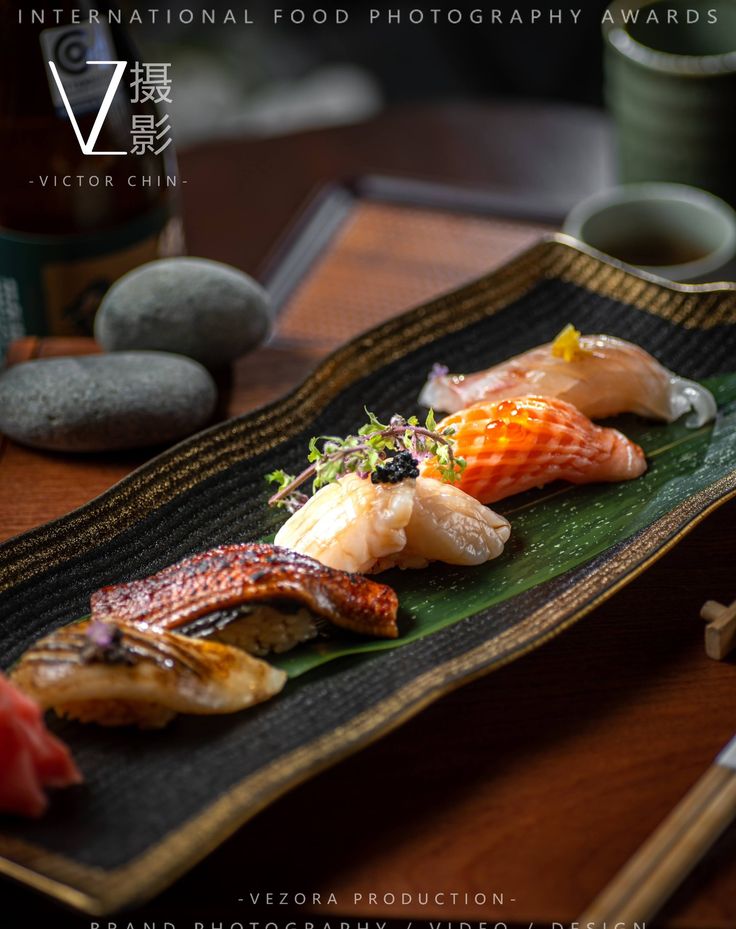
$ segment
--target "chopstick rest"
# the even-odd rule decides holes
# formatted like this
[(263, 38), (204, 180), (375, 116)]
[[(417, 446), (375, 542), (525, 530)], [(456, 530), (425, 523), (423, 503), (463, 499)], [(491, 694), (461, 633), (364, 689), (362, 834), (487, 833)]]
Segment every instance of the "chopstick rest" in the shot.
[(723, 660), (736, 645), (736, 601), (732, 602), (729, 607), (712, 600), (704, 602), (700, 612), (701, 617), (707, 622), (705, 633), (705, 648), (707, 656), (715, 660)]
[(630, 925), (635, 921), (643, 922), (653, 917), (669, 898), (688, 874), (736, 818), (736, 736), (722, 751), (710, 767), (578, 920), (579, 925), (616, 925), (622, 923)]

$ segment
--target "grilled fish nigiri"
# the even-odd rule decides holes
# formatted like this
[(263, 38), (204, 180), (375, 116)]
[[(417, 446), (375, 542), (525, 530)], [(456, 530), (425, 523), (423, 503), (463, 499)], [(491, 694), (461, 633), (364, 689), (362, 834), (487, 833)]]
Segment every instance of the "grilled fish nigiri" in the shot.
[(169, 632), (157, 632), (126, 625), (90, 620), (60, 628), (40, 640), (25, 652), (11, 674), (12, 682), (45, 709), (54, 709), (59, 715), (108, 726), (137, 725), (142, 728), (157, 728), (166, 724), (178, 713), (198, 715), (232, 713), (268, 699), (282, 689), (286, 679), (284, 672), (236, 648), (218, 643), (193, 639)]
[[(438, 425), (438, 431), (450, 426), (455, 430), (451, 438), (455, 454), (467, 461), (456, 486), (483, 503), (490, 503), (520, 492), (560, 479), (574, 483), (609, 482), (637, 478), (647, 469), (646, 460), (642, 449), (616, 430), (597, 426), (570, 404), (558, 399), (532, 396), (493, 402), (483, 402), (444, 418)], [(425, 477), (435, 477), (438, 473), (436, 460), (427, 458), (419, 468)]]
[(435, 409), (452, 413), (482, 401), (494, 401), (532, 394), (558, 398), (571, 403), (591, 419), (604, 418), (626, 412), (636, 413), (644, 417), (672, 422), (692, 410), (686, 425), (697, 428), (716, 416), (716, 403), (711, 393), (701, 385), (673, 374), (637, 345), (609, 335), (582, 335), (570, 325), (552, 342), (533, 349), (483, 371), (467, 375), (436, 372), (426, 383), (420, 395), (420, 402)]
[(222, 546), (187, 558), (149, 577), (104, 588), (91, 595), (92, 618), (144, 623), (153, 628), (177, 631), (188, 635), (213, 637), (258, 655), (286, 650), (317, 635), (319, 624), (326, 622), (363, 634), (393, 638), (398, 635), (396, 620), (398, 602), (395, 592), (384, 584), (332, 570), (310, 557), (274, 545), (242, 543)]
[(480, 504), (456, 487), (438, 480), (408, 477), (397, 483), (376, 483), (352, 473), (323, 487), (289, 518), (276, 536), (276, 542), (313, 557), (331, 567), (353, 572), (376, 572), (392, 567), (412, 568), (423, 567), (433, 560), (462, 565), (480, 564), (501, 554), (510, 533), (509, 522)]

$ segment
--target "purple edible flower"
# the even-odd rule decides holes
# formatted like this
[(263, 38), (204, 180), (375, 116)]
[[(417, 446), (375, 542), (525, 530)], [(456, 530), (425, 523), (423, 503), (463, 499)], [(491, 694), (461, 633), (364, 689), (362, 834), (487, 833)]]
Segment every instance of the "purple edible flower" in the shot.
[(88, 663), (124, 664), (129, 665), (134, 664), (133, 656), (124, 645), (122, 631), (115, 623), (98, 620), (92, 620), (86, 630), (87, 643), (82, 650), (82, 659)]
[(445, 377), (449, 372), (449, 368), (445, 365), (434, 363), (427, 378), (432, 381)]
[(97, 647), (103, 649), (108, 648), (113, 645), (119, 636), (119, 632), (114, 624), (98, 620), (93, 620), (89, 625), (86, 631), (87, 638)]

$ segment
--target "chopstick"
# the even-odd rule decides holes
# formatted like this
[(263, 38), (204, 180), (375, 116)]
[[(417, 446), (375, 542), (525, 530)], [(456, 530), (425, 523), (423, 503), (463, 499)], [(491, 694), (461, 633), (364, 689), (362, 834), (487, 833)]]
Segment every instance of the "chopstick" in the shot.
[(615, 925), (617, 920), (624, 923), (643, 922), (653, 917), (736, 817), (736, 738), (721, 753), (715, 762), (579, 918), (581, 926), (588, 924), (602, 925), (607, 921)]

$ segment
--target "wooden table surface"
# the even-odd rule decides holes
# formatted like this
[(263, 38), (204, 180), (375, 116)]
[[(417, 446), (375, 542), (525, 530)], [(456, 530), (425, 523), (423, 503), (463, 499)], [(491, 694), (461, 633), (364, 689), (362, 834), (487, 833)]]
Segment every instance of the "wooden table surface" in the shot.
[[(140, 927), (144, 919), (193, 926), (195, 920), (248, 923), (255, 915), (276, 921), (317, 912), (334, 923), (341, 914), (367, 919), (502, 920), (511, 926), (572, 921), (704, 770), (734, 729), (736, 668), (705, 658), (698, 609), (708, 597), (728, 602), (736, 595), (734, 514), (732, 504), (715, 513), (654, 567), (573, 629), (531, 655), (446, 697), (383, 741), (294, 791), (259, 816), (160, 898), (117, 922)], [(287, 220), (315, 182), (370, 171), (417, 173), (539, 200), (541, 212), (561, 210), (608, 179), (610, 168), (607, 128), (599, 116), (583, 111), (464, 105), (389, 113), (372, 123), (279, 139), (214, 144), (181, 155), (181, 172), (187, 179), (185, 210), (189, 250), (257, 271)], [(303, 378), (336, 335), (312, 333), (304, 323), (322, 298), (340, 299), (342, 279), (359, 288), (360, 273), (376, 274), (370, 232), (379, 220), (397, 230), (407, 217), (366, 210), (342, 235), (335, 264), (321, 270), (325, 291), (306, 281), (288, 306), (275, 343), (240, 363), (224, 388), (221, 416), (260, 405)], [(6, 537), (67, 511), (105, 489), (142, 460), (141, 453), (83, 458), (41, 454), (4, 442), (0, 452), (0, 537)], [(427, 275), (398, 235), (390, 274), (385, 268), (387, 300), (378, 310), (355, 300), (352, 313), (391, 312), (476, 274), (540, 233), (535, 225), (452, 227), (453, 217), (425, 216), (426, 236), (450, 235), (458, 255)], [(656, 925), (697, 929), (736, 926), (736, 833), (730, 832), (681, 890)], [(10, 929), (91, 925), (5, 881), (0, 885), (3, 913), (14, 913)], [(323, 901), (306, 908), (248, 903), (251, 892), (319, 892)], [(94, 349), (90, 343), (52, 344), (27, 341), (16, 355)], [(389, 286), (400, 270), (416, 281), (409, 290)], [(477, 905), (474, 895), (501, 896), (504, 901)], [(446, 895), (423, 906), (421, 894)]]

